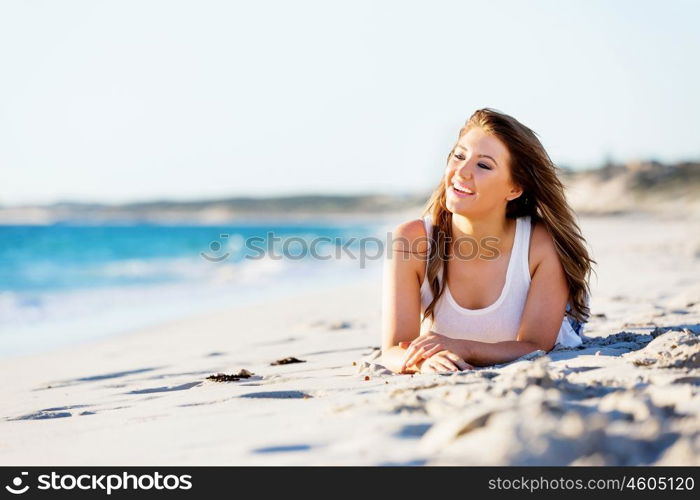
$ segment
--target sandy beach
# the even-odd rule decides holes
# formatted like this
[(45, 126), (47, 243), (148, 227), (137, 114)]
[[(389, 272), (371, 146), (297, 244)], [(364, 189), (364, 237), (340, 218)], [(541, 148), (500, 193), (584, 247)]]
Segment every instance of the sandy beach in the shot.
[[(581, 228), (598, 263), (592, 284), (591, 321), (585, 329), (586, 341), (578, 348), (535, 353), (504, 365), (451, 374), (393, 375), (374, 362), (380, 342), (381, 282), (374, 278), (298, 296), (204, 315), (44, 353), (5, 360), (0, 364), (0, 464), (10, 465), (528, 465), (700, 465), (700, 221), (670, 217), (623, 215), (581, 218)], [(206, 378), (216, 373), (237, 374), (244, 369), (253, 375), (236, 381), (218, 382)], [(290, 356), (304, 362), (271, 365)]]

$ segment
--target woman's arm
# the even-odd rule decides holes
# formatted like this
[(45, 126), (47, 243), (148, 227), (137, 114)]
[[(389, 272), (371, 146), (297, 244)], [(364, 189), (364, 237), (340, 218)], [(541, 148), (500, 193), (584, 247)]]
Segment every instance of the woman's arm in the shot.
[(384, 262), (382, 301), (382, 363), (391, 370), (398, 373), (411, 373), (419, 370), (419, 365), (413, 364), (402, 370), (406, 349), (399, 347), (399, 342), (411, 342), (420, 335), (420, 288), (421, 270), (426, 266), (427, 244), (425, 230), (421, 218), (397, 226), (392, 235), (391, 247), (387, 252), (387, 257)]
[(407, 351), (403, 351), (403, 358), (409, 367), (413, 366), (419, 362), (429, 358), (439, 352), (446, 350), (454, 353), (467, 363), (474, 366), (485, 366), (507, 362), (534, 351), (542, 348), (532, 342), (523, 340), (507, 341), (492, 343), (461, 339), (455, 339), (431, 332), (421, 337), (412, 343)]
[(509, 362), (531, 352), (542, 348), (531, 342), (517, 340), (513, 341), (504, 341), (493, 343), (465, 340), (463, 340), (464, 345), (462, 349), (463, 354), (462, 356), (465, 361), (475, 366), (487, 366)]

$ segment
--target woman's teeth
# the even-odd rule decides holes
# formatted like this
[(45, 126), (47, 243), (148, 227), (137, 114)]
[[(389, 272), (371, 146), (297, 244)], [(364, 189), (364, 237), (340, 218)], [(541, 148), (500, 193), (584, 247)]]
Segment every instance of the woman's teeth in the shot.
[(474, 193), (472, 190), (465, 186), (455, 182), (452, 186), (455, 191), (459, 193), (469, 195), (473, 195)]

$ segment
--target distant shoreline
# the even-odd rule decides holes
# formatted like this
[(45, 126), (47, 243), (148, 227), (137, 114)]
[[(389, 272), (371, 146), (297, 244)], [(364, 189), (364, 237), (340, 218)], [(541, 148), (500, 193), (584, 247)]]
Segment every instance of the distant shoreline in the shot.
[[(402, 194), (321, 195), (306, 194), (271, 197), (236, 197), (194, 201), (158, 201), (109, 204), (74, 202), (13, 206), (0, 206), (0, 225), (35, 224), (51, 224), (65, 222), (92, 224), (125, 223), (222, 224), (249, 221), (329, 220), (368, 221), (387, 221), (397, 218), (419, 216), (431, 193), (426, 191), (422, 193)], [(700, 215), (700, 163), (688, 162), (668, 165), (652, 161), (619, 165), (609, 164), (597, 169), (578, 171), (560, 169), (570, 205), (580, 215), (619, 215), (627, 213)]]

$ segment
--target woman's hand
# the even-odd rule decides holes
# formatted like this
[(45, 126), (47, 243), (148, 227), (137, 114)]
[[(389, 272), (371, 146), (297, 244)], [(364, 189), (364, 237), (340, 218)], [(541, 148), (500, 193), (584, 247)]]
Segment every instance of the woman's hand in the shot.
[(426, 335), (419, 336), (409, 344), (407, 350), (402, 368), (403, 369), (409, 366), (414, 365), (423, 359), (426, 359), (441, 351), (447, 350), (453, 353), (459, 353), (461, 346), (459, 340), (434, 333), (430, 333)]
[(447, 350), (444, 350), (437, 353), (424, 360), (420, 363), (420, 373), (456, 372), (456, 371), (471, 369), (474, 367), (465, 362), (456, 354)]

